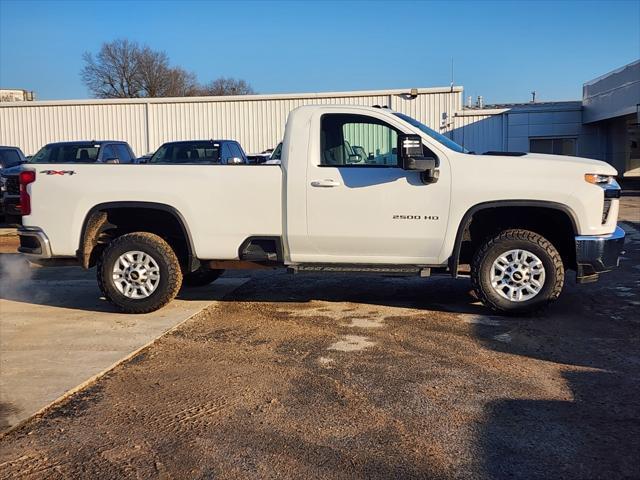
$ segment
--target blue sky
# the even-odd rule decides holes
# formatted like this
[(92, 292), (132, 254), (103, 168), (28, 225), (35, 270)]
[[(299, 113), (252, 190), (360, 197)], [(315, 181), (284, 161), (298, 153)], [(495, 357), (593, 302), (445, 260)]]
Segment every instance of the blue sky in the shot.
[(246, 79), (259, 93), (331, 91), (442, 86), (450, 84), (452, 57), (455, 65), (455, 84), (465, 86), (465, 95), (483, 95), (487, 103), (527, 101), (535, 88), (539, 100), (581, 99), (582, 83), (640, 57), (640, 0), (617, 1), (459, 2), (319, 2), (103, 1), (26, 1), (0, 0), (0, 87), (34, 89), (39, 99), (87, 98), (89, 94), (79, 78), (83, 51), (97, 52), (102, 42), (125, 37), (167, 52), (173, 64), (194, 72), (202, 82), (224, 75)]

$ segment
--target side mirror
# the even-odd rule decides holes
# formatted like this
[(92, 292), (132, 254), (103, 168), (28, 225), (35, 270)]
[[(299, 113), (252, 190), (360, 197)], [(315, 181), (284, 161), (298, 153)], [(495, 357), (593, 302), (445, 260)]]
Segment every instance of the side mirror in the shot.
[(361, 163), (362, 161), (362, 159), (360, 155), (356, 154), (353, 154), (348, 156), (348, 161), (350, 164), (357, 163)]
[(110, 159), (106, 159), (105, 162), (107, 164), (119, 164), (120, 162), (121, 161), (117, 158), (108, 158)]
[(237, 157), (232, 157), (228, 159), (228, 164), (231, 165), (236, 165), (243, 164), (245, 163), (241, 158)]
[(423, 152), (422, 140), (419, 135), (409, 134), (398, 135), (398, 143), (397, 148), (399, 164), (406, 170), (413, 171), (417, 171), (421, 173), (421, 178), (424, 183), (434, 183), (438, 180), (439, 172), (437, 169), (438, 163), (437, 159), (433, 157), (424, 157)]

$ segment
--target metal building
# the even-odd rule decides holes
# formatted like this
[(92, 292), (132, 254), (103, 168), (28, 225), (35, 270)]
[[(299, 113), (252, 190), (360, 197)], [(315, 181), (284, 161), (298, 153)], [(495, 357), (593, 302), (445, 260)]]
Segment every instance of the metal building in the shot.
[(388, 90), (267, 95), (106, 100), (43, 101), (0, 104), (0, 144), (19, 146), (27, 154), (33, 154), (47, 142), (69, 140), (114, 139), (127, 141), (138, 155), (153, 151), (166, 141), (191, 139), (228, 138), (238, 140), (247, 152), (259, 152), (276, 146), (283, 136), (286, 119), (289, 112), (298, 106), (312, 104), (343, 104), (371, 106), (375, 105), (386, 106), (412, 116), (444, 134), (454, 127), (445, 120), (461, 109), (462, 87)]

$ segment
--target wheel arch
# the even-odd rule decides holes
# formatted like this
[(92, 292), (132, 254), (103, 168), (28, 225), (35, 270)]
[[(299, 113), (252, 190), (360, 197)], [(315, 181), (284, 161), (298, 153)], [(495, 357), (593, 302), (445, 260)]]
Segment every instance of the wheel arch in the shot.
[(196, 256), (192, 236), (184, 216), (174, 207), (163, 203), (140, 201), (118, 201), (114, 202), (106, 202), (94, 205), (86, 214), (84, 218), (76, 255), (84, 268), (89, 268), (95, 264), (95, 248), (98, 244), (100, 235), (110, 228), (118, 227), (110, 221), (109, 214), (115, 211), (122, 212), (129, 210), (130, 212), (139, 211), (161, 212), (173, 219), (176, 223), (184, 240), (185, 255), (184, 266), (190, 272), (200, 267)]
[(465, 235), (469, 230), (475, 216), (482, 212), (486, 212), (490, 210), (496, 210), (498, 215), (500, 209), (523, 209), (530, 208), (544, 210), (550, 210), (563, 215), (568, 219), (574, 236), (578, 234), (579, 225), (576, 214), (571, 208), (564, 204), (556, 202), (543, 200), (496, 200), (477, 204), (469, 208), (463, 216), (458, 226), (455, 238), (452, 254), (449, 258), (448, 265), (451, 275), (456, 278), (458, 274), (463, 243)]

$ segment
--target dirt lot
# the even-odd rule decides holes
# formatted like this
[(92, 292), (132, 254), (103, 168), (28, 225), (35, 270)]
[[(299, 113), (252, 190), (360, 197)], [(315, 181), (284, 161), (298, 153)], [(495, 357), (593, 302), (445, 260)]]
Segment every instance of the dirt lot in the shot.
[(620, 268), (595, 285), (577, 286), (569, 279), (563, 297), (543, 315), (526, 318), (507, 318), (490, 315), (469, 294), (470, 282), (445, 279), (291, 276), (277, 271), (254, 275), (252, 280), (99, 381), (0, 440), (0, 478), (356, 478), (640, 478), (640, 315), (640, 263), (639, 198), (624, 198), (628, 250)]

